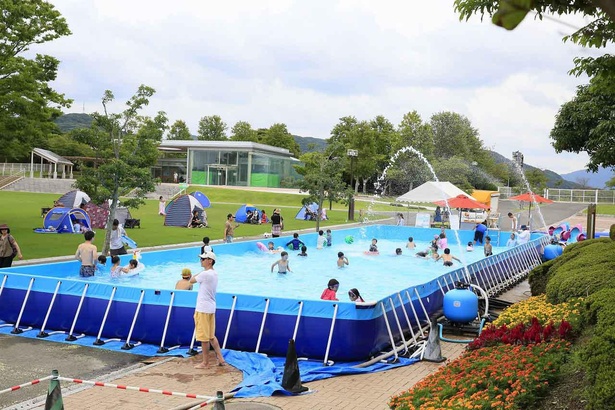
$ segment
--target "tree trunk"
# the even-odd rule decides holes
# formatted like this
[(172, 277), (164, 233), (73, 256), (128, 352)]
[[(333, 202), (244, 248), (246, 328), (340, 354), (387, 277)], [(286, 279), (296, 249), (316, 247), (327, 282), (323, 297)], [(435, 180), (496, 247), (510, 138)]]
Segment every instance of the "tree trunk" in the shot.
[(363, 178), (363, 185), (362, 190), (363, 194), (367, 194), (367, 184), (369, 180), (369, 178)]
[(116, 187), (113, 193), (112, 197), (112, 201), (109, 210), (109, 214), (106, 227), (106, 231), (105, 238), (101, 254), (105, 255), (109, 255), (110, 247), (110, 241), (112, 230), (113, 222), (115, 218), (118, 201), (119, 196), (118, 187)]

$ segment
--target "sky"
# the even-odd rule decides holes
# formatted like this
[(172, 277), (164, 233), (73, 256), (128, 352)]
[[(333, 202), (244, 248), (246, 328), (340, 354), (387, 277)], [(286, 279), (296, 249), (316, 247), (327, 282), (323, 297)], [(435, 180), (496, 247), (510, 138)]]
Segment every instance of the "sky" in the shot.
[[(50, 0), (67, 20), (73, 35), (31, 48), (33, 52), (49, 53), (61, 61), (54, 88), (75, 102), (66, 112), (101, 112), (101, 98), (105, 90), (112, 90), (118, 103), (110, 108), (119, 112), (141, 83), (157, 89), (144, 113), (151, 115), (165, 110), (171, 123), (182, 118), (195, 135), (200, 117), (218, 114), (230, 127), (238, 121), (249, 121), (253, 128), (266, 128), (275, 123), (285, 123), (292, 134), (326, 139), (340, 117), (351, 115), (365, 121), (382, 114), (397, 126), (405, 113), (416, 110), (425, 121), (438, 112), (453, 111), (468, 117), (485, 146), (511, 159), (514, 150), (523, 152), (526, 164), (563, 173), (583, 169), (588, 161), (587, 154), (556, 154), (548, 137), (559, 107), (574, 96), (576, 87), (587, 80), (567, 75), (575, 57), (592, 55), (591, 51), (561, 40), (574, 30), (560, 21), (536, 20), (530, 15), (515, 31), (508, 32), (476, 17), (460, 22), (452, 1), (396, 0), (274, 0), (246, 1), (176, 0), (172, 2), (153, 0)], [(563, 22), (580, 26), (583, 20), (568, 18)]]

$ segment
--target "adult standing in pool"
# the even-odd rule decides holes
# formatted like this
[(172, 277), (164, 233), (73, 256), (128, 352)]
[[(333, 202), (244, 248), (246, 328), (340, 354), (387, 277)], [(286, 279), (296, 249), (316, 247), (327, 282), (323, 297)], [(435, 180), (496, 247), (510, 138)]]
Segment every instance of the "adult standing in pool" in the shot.
[(11, 267), (14, 257), (17, 256), (20, 260), (24, 258), (23, 257), (20, 248), (15, 239), (10, 233), (10, 228), (5, 223), (0, 226), (0, 267)]
[(193, 276), (190, 280), (190, 284), (199, 283), (198, 293), (194, 316), (196, 340), (201, 342), (202, 347), (203, 359), (201, 363), (194, 367), (198, 369), (203, 369), (208, 367), (209, 363), (209, 355), (210, 345), (213, 347), (219, 367), (226, 364), (222, 355), (218, 340), (215, 335), (216, 294), (218, 281), (218, 275), (214, 268), (216, 260), (216, 255), (212, 252), (207, 252), (200, 255), (200, 261), (203, 271)]
[(281, 216), (280, 211), (277, 207), (273, 212), (271, 217), (272, 229), (272, 237), (279, 237), (282, 229), (282, 225), (283, 219)]
[(122, 241), (122, 237), (126, 235), (125, 230), (120, 225), (118, 219), (114, 219), (112, 226), (111, 236), (110, 241), (110, 256), (120, 255), (124, 255), (128, 253), (127, 252)]

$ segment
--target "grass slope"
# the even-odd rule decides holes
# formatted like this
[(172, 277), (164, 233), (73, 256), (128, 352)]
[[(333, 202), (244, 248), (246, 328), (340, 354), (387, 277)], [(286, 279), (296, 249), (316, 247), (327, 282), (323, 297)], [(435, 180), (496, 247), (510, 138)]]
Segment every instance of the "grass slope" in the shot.
[[(132, 218), (141, 219), (141, 228), (127, 230), (128, 235), (142, 247), (183, 243), (200, 242), (204, 236), (209, 236), (212, 240), (221, 239), (227, 214), (234, 213), (242, 204), (249, 203), (261, 209), (265, 209), (270, 216), (275, 206), (281, 208), (284, 221), (285, 233), (299, 230), (315, 228), (315, 222), (299, 220), (294, 218), (301, 206), (302, 195), (278, 193), (247, 191), (218, 188), (200, 189), (211, 199), (212, 205), (207, 211), (210, 228), (192, 229), (164, 226), (164, 217), (158, 215), (158, 200), (149, 200), (140, 209), (131, 209)], [(43, 227), (43, 220), (40, 216), (41, 207), (49, 207), (60, 195), (7, 191), (0, 191), (0, 202), (2, 206), (0, 213), (0, 223), (7, 223), (11, 229), (11, 233), (18, 241), (25, 259), (70, 255), (74, 253), (78, 244), (83, 241), (83, 236), (74, 234), (35, 234), (32, 229)], [(329, 220), (321, 223), (323, 227), (347, 223), (347, 210), (342, 204), (334, 204), (333, 210), (328, 211)], [(266, 232), (270, 232), (270, 225), (243, 225), (236, 229), (236, 237), (259, 236)], [(100, 250), (104, 233), (103, 229), (97, 229), (98, 236), (95, 241)], [(399, 210), (399, 208), (378, 204), (377, 208), (381, 210)], [(366, 203), (360, 207), (367, 210)]]

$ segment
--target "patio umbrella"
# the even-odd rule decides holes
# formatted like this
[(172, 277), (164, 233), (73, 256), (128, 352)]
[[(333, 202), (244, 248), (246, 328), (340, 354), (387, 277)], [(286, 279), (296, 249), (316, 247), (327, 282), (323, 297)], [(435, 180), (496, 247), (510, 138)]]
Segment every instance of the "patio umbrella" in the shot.
[(532, 192), (528, 192), (512, 197), (508, 199), (524, 202), (529, 202), (528, 219), (528, 225), (530, 225), (531, 217), (531, 207), (534, 202), (539, 203), (551, 203), (555, 202)]
[(481, 209), (488, 209), (488, 206), (475, 200), (472, 198), (462, 194), (455, 197), (449, 199), (440, 201), (434, 202), (436, 205), (443, 206), (447, 205), (451, 208)]

